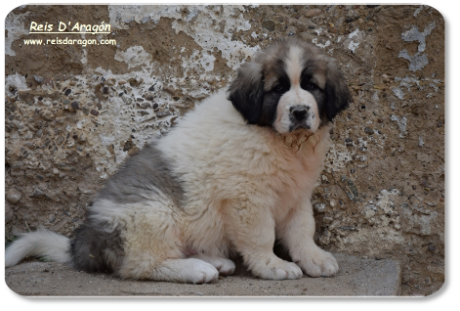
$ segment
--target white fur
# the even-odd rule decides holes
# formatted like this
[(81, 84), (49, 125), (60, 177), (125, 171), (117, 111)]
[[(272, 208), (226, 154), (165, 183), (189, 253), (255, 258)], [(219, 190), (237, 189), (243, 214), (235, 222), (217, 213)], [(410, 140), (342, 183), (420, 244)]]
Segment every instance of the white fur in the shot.
[[(319, 249), (313, 242), (314, 226), (313, 212), (309, 200), (321, 169), (328, 146), (328, 127), (323, 127), (307, 139), (303, 131), (282, 135), (267, 127), (246, 125), (242, 117), (226, 98), (225, 92), (221, 91), (196, 107), (194, 111), (185, 116), (178, 127), (160, 141), (159, 147), (171, 161), (176, 175), (182, 177), (185, 197), (180, 229), (183, 237), (184, 247), (211, 256), (226, 256), (233, 245), (243, 256), (244, 260), (255, 275), (269, 279), (297, 278), (301, 276), (300, 270), (295, 264), (285, 262), (274, 255), (272, 250), (276, 232), (287, 244), (297, 248), (289, 250), (298, 257), (300, 268), (312, 276), (330, 276), (337, 272), (338, 266), (330, 254)], [(300, 221), (294, 214), (299, 214), (303, 217)]]
[(5, 266), (10, 267), (15, 265), (25, 258), (31, 256), (43, 256), (49, 260), (59, 262), (68, 262), (71, 260), (70, 255), (68, 252), (69, 248), (69, 240), (67, 237), (42, 229), (37, 230), (39, 231), (23, 234), (21, 238), (13, 243), (10, 247), (7, 248), (5, 256)]
[(300, 62), (302, 61), (304, 52), (302, 48), (298, 46), (294, 45), (293, 45), (289, 47), (289, 51), (287, 57), (285, 61), (286, 67), (286, 72), (288, 75), (290, 79), (291, 85), (299, 85), (300, 83), (301, 70), (303, 69), (303, 64)]
[(205, 254), (195, 254), (188, 257), (191, 258), (195, 258), (200, 259), (211, 264), (213, 266), (219, 271), (219, 274), (226, 275), (232, 275), (235, 270), (235, 264), (230, 260), (226, 258), (214, 256), (209, 256)]

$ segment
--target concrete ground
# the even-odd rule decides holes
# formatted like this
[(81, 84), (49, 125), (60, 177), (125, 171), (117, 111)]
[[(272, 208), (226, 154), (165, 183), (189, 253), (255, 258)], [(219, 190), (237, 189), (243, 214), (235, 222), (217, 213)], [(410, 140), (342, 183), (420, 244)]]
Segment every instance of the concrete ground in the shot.
[(398, 262), (386, 259), (380, 260), (360, 258), (341, 254), (335, 254), (340, 267), (339, 273), (334, 278), (310, 278), (305, 276), (299, 280), (279, 281), (270, 281), (254, 278), (239, 262), (234, 275), (227, 277), (221, 277), (215, 283), (198, 285), (169, 283), (163, 282), (122, 280), (114, 276), (105, 274), (91, 274), (77, 271), (61, 263), (43, 262), (36, 260), (24, 262), (16, 266), (6, 269), (5, 280), (10, 289), (20, 295), (35, 296), (193, 296), (201, 297), (208, 296), (303, 296), (394, 296), (400, 293), (401, 271)]

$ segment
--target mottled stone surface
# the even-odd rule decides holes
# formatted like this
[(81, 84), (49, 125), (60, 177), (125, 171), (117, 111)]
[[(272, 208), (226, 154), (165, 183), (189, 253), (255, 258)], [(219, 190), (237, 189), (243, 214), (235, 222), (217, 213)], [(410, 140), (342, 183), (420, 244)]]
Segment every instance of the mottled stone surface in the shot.
[[(330, 134), (334, 143), (312, 199), (317, 219), (317, 241), (322, 247), (333, 251), (375, 258), (391, 258), (400, 261), (402, 272), (402, 295), (426, 295), (438, 290), (444, 281), (444, 141), (445, 137), (444, 76), (444, 21), (437, 11), (427, 6), (369, 6), (365, 5), (313, 6), (143, 6), (135, 5), (113, 6), (31, 6), (19, 6), (6, 17), (6, 66), (5, 133), (6, 177), (6, 237), (11, 239), (18, 233), (43, 225), (47, 228), (68, 235), (81, 223), (87, 206), (104, 181), (113, 174), (125, 159), (142, 148), (146, 141), (165, 134), (194, 105), (231, 81), (238, 66), (251, 58), (254, 53), (278, 38), (296, 36), (314, 44), (339, 61), (355, 100), (350, 109), (337, 118)], [(112, 26), (109, 34), (62, 35), (28, 34), (31, 21), (57, 24), (61, 20), (100, 25), (104, 21)], [(48, 39), (65, 36), (77, 39), (111, 39), (114, 45), (38, 45), (26, 44), (26, 39)], [(12, 191), (22, 193), (18, 202)]]

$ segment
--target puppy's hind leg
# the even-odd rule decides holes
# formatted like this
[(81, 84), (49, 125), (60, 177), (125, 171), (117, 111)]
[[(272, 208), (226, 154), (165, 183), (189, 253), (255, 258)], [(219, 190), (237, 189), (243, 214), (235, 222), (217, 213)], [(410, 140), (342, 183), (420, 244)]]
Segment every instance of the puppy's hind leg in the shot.
[(220, 275), (227, 276), (233, 274), (235, 270), (235, 265), (233, 261), (229, 259), (222, 256), (214, 256), (203, 254), (195, 254), (197, 255), (192, 255), (187, 258), (193, 258), (200, 259), (212, 265), (218, 270)]
[(197, 258), (172, 258), (164, 259), (158, 258), (157, 254), (144, 252), (140, 258), (125, 258), (125, 262), (119, 271), (120, 276), (124, 278), (143, 279), (158, 281), (162, 281), (199, 284), (213, 282), (218, 278), (219, 273), (213, 265)]
[(219, 274), (214, 266), (202, 260), (194, 258), (186, 258), (183, 252), (184, 248), (180, 222), (180, 212), (173, 206), (164, 202), (145, 202), (136, 208), (136, 213), (132, 214), (131, 222), (126, 227), (125, 236), (125, 257), (118, 273), (123, 278), (152, 280), (157, 281), (168, 281), (186, 283), (207, 283), (216, 280)]
[(167, 259), (157, 266), (152, 272), (152, 279), (158, 280), (169, 281), (184, 283), (191, 283), (196, 284), (209, 283), (217, 280), (219, 273), (213, 265), (202, 260), (194, 258), (189, 258), (185, 259)]

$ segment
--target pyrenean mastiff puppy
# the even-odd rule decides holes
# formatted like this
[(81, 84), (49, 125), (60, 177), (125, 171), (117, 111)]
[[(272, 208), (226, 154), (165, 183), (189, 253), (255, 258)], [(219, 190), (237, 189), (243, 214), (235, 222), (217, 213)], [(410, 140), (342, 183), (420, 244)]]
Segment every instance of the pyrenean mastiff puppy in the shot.
[[(310, 199), (322, 167), (329, 144), (329, 124), (338, 113), (347, 107), (351, 97), (345, 81), (334, 60), (323, 54), (315, 47), (295, 39), (277, 41), (256, 55), (252, 61), (241, 66), (234, 81), (227, 91), (221, 91), (206, 100), (184, 116), (169, 134), (153, 143), (146, 145), (140, 153), (134, 156), (109, 180), (90, 206), (86, 221), (69, 238), (42, 229), (24, 235), (6, 250), (6, 266), (14, 265), (27, 256), (46, 256), (49, 260), (71, 263), (77, 270), (114, 272), (122, 278), (195, 283), (205, 283), (217, 280), (219, 275), (228, 275), (234, 273), (235, 265), (230, 259), (232, 254), (239, 253), (252, 274), (263, 279), (279, 280), (300, 278), (304, 273), (312, 277), (333, 276), (338, 272), (338, 264), (331, 254), (319, 248), (314, 241), (315, 223)], [(276, 238), (289, 252), (293, 262), (282, 260), (274, 254), (273, 249)]]

